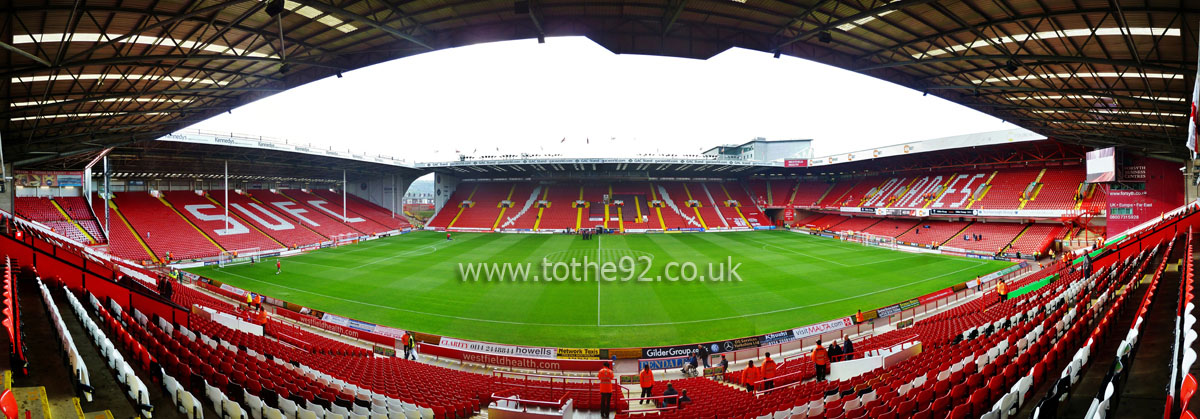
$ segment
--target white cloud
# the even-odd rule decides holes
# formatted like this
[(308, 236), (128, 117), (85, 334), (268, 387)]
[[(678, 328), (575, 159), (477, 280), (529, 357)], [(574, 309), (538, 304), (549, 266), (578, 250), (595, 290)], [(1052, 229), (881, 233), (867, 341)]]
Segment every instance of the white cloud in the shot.
[(910, 141), (1010, 128), (1014, 126), (963, 106), (867, 76), (808, 61), (745, 50), (731, 50), (705, 61), (653, 56), (615, 55), (584, 38), (549, 38), (545, 44), (525, 40), (471, 46), (427, 53), (345, 73), (343, 78), (328, 78), (278, 94), (197, 124), (197, 128), (261, 135), (424, 161), (453, 160), (455, 150), (479, 155), (501, 153), (559, 153), (569, 156), (626, 156), (642, 153), (694, 153), (718, 144), (742, 142), (759, 136), (774, 139), (813, 138), (817, 156)]

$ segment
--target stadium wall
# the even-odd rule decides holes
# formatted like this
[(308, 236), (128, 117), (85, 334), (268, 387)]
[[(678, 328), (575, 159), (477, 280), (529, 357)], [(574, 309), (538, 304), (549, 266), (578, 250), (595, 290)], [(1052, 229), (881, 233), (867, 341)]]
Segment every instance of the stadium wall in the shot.
[(436, 173), (434, 180), (434, 198), (435, 214), (440, 214), (446, 203), (453, 194), (461, 180), (457, 177)]
[(405, 177), (397, 173), (381, 173), (375, 176), (365, 177), (351, 177), (347, 179), (347, 192), (377, 205), (387, 210), (395, 212), (400, 217), (403, 213), (403, 198), (407, 190), (415, 179)]
[(1110, 237), (1157, 217), (1184, 204), (1184, 175), (1179, 169), (1179, 164), (1162, 160), (1144, 157), (1137, 157), (1122, 170), (1122, 181), (1103, 185), (1107, 193), (1107, 226), (1106, 235)]

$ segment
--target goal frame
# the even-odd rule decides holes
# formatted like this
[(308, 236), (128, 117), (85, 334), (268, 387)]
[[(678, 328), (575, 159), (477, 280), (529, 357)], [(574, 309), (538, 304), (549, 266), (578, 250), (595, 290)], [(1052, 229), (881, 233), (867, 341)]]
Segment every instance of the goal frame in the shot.
[(261, 253), (261, 248), (255, 247), (251, 248), (231, 250), (222, 251), (218, 257), (218, 267), (234, 266), (243, 264), (257, 262), (259, 258), (258, 254)]
[(844, 242), (859, 243), (866, 246), (885, 248), (894, 250), (898, 249), (898, 240), (894, 237), (883, 235), (879, 235), (854, 231), (843, 231), (837, 233), (839, 240)]

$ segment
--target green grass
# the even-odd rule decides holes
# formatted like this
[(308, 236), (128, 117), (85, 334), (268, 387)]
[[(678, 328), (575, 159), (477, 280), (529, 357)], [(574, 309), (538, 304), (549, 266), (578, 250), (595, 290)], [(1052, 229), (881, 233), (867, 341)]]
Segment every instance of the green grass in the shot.
[[(774, 332), (848, 315), (859, 309), (872, 309), (928, 293), (1009, 266), (1007, 262), (899, 252), (788, 232), (762, 231), (714, 234), (646, 234), (596, 237), (589, 242), (570, 235), (454, 234), (454, 241), (446, 241), (444, 233), (419, 232), (282, 259), (284, 273), (275, 276), (274, 262), (218, 268), (197, 268), (192, 272), (309, 307), (365, 321), (422, 332), (493, 342), (566, 347), (636, 347), (727, 339)], [(644, 282), (636, 281), (589, 282), (478, 282), (461, 280), (459, 262), (534, 262), (534, 274), (541, 276), (540, 260), (583, 259), (618, 262), (622, 256), (649, 257), (654, 261), (646, 277), (660, 276), (667, 262), (696, 262), (707, 277), (706, 264), (724, 262), (731, 256), (743, 281)], [(635, 269), (638, 274), (646, 267), (639, 264)]]

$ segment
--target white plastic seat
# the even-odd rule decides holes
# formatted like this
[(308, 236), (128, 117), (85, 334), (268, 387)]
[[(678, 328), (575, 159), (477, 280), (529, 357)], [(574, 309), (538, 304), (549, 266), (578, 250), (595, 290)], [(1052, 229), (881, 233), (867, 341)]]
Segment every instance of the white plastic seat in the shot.
[(268, 407), (263, 407), (263, 417), (266, 419), (283, 419), (283, 413), (279, 409)]
[(242, 407), (237, 403), (226, 398), (222, 400), (221, 409), (223, 417), (233, 419), (241, 419), (245, 418), (245, 412), (243, 412)]
[(297, 415), (297, 419), (317, 419), (315, 412), (308, 410), (303, 409), (298, 411)]
[(368, 415), (370, 414), (370, 410), (363, 406), (355, 404), (353, 407), (353, 413), (355, 413), (361, 415)]
[(296, 419), (297, 415), (297, 412), (299, 409), (297, 405), (293, 400), (280, 398), (279, 402), (280, 410), (283, 412), (285, 417), (289, 419)]
[(244, 401), (252, 419), (262, 419), (262, 409), (264, 405), (260, 397), (255, 396), (248, 392), (244, 392)]

